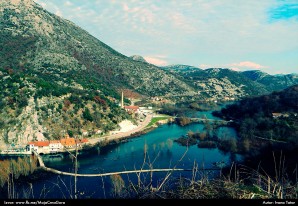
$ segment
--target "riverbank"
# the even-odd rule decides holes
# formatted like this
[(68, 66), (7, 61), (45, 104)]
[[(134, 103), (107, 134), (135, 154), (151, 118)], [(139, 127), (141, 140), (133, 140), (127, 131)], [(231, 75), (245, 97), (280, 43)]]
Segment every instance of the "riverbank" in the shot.
[(167, 115), (156, 115), (150, 114), (146, 116), (146, 117), (138, 126), (130, 130), (123, 129), (125, 130), (124, 131), (116, 133), (117, 134), (108, 135), (89, 139), (89, 147), (92, 147), (100, 145), (107, 145), (113, 143), (115, 143), (135, 137), (145, 134), (157, 128), (159, 126), (157, 125), (165, 124), (171, 121), (172, 117)]
[[(148, 114), (143, 121), (140, 121), (138, 125), (133, 124), (131, 121), (125, 120), (119, 124), (120, 128), (118, 131), (111, 131), (109, 135), (88, 138), (88, 143), (84, 146), (77, 149), (80, 150), (92, 148), (96, 146), (102, 146), (107, 145), (113, 143), (117, 143), (121, 141), (125, 140), (145, 134), (155, 129), (160, 125), (166, 123), (172, 119), (171, 116), (164, 115), (160, 115)], [(0, 155), (14, 156), (17, 155), (30, 155), (32, 151), (10, 151), (7, 146), (2, 145)], [(76, 150), (75, 146), (74, 148), (69, 148), (65, 150), (54, 153), (63, 153), (72, 152)], [(47, 155), (48, 153), (42, 153)]]
[[(168, 115), (159, 115), (149, 114), (151, 115), (147, 115), (145, 119), (141, 122), (140, 121), (138, 126), (134, 125), (129, 121), (125, 120), (119, 124), (121, 128), (119, 131), (114, 131), (110, 132), (113, 134), (98, 137), (94, 137), (89, 139), (89, 143), (84, 147), (80, 150), (88, 150), (98, 146), (106, 146), (112, 144), (116, 144), (129, 139), (137, 137), (141, 135), (143, 135), (152, 131), (156, 129), (159, 125), (166, 124), (170, 122), (173, 122), (173, 117)], [(71, 151), (75, 151), (75, 149), (70, 149), (69, 152)]]

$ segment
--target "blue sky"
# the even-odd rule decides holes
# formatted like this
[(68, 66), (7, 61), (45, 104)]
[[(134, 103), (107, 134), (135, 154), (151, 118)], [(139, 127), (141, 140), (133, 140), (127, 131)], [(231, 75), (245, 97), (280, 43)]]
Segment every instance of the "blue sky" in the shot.
[(127, 56), (136, 55), (141, 55), (149, 62), (160, 66), (176, 64), (183, 64), (195, 66), (201, 68), (219, 67), (237, 70), (261, 70), (271, 74), (284, 73), (298, 73), (298, 0), (186, 0), (71, 0), (34, 0), (49, 11), (73, 22), (90, 33), (97, 38), (119, 52)]

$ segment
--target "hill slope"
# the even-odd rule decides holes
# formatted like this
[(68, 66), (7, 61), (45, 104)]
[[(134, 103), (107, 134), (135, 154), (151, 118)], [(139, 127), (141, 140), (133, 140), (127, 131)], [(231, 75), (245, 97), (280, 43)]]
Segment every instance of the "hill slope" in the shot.
[(284, 74), (274, 75), (270, 75), (266, 73), (262, 72), (258, 70), (251, 70), (253, 71), (248, 71), (242, 72), (242, 74), (256, 82), (257, 82), (266, 86), (266, 89), (269, 91), (281, 90), (298, 83), (298, 74), (288, 74), (282, 75)]
[(81, 135), (87, 131), (88, 135), (92, 135), (96, 133), (105, 133), (119, 127), (117, 123), (130, 118), (126, 112), (118, 106), (120, 98), (119, 89), (129, 89), (144, 95), (151, 96), (186, 92), (193, 93), (193, 88), (178, 79), (173, 74), (168, 74), (157, 67), (148, 63), (136, 61), (119, 53), (71, 22), (61, 18), (45, 10), (31, 0), (1, 0), (0, 5), (0, 138), (1, 143), (25, 143), (33, 139), (57, 139), (67, 134), (72, 135)]
[[(14, 69), (21, 69), (19, 68), (32, 69), (38, 72), (47, 71), (64, 73), (64, 76), (70, 76), (80, 83), (76, 75), (86, 78), (90, 76), (95, 76), (101, 82), (109, 85), (109, 87), (116, 88), (123, 87), (135, 90), (146, 95), (163, 95), (167, 93), (187, 92), (193, 90), (188, 85), (176, 79), (173, 75), (167, 74), (155, 66), (145, 62), (135, 61), (119, 53), (94, 37), (84, 30), (70, 22), (48, 12), (31, 0), (21, 1), (16, 1), (5, 0), (1, 2), (1, 40), (0, 44), (2, 48), (1, 55), (0, 68), (10, 67)], [(14, 46), (21, 45), (17, 47)]]
[(289, 142), (293, 145), (298, 145), (297, 137), (298, 131), (298, 85), (294, 85), (283, 90), (265, 95), (243, 99), (235, 104), (229, 105), (225, 108), (224, 108), (219, 112), (214, 113), (228, 120), (233, 119), (238, 125), (239, 134), (241, 138), (253, 139), (257, 137), (261, 137), (267, 139), (275, 139)]
[(294, 74), (284, 75), (270, 75), (266, 73), (256, 70), (252, 71), (247, 71), (241, 72), (228, 69), (218, 68), (211, 68), (203, 70), (192, 66), (184, 65), (171, 65), (169, 66), (161, 67), (163, 70), (168, 71), (179, 76), (181, 80), (186, 82), (196, 88), (202, 98), (217, 99), (234, 99), (241, 98), (246, 96), (267, 94), (273, 91), (280, 90), (296, 84), (298, 83), (298, 75)]

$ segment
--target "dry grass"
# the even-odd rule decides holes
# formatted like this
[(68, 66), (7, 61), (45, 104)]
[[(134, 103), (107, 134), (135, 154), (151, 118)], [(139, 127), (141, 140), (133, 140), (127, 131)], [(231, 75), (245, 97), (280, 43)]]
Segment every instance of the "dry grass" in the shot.
[(123, 189), (120, 194), (114, 196), (116, 198), (151, 199), (297, 199), (298, 189), (297, 179), (293, 181), (287, 178), (286, 170), (283, 167), (284, 157), (281, 156), (278, 163), (275, 160), (275, 176), (271, 176), (268, 174), (260, 167), (256, 169), (250, 168), (244, 165), (234, 163), (217, 177), (215, 178), (210, 178), (210, 171), (198, 169), (198, 165), (194, 164), (191, 178), (186, 178), (182, 177), (176, 178), (171, 178), (172, 173), (168, 173), (160, 182), (156, 187), (152, 187), (152, 180), (153, 174), (151, 174), (148, 184), (138, 176), (138, 182), (137, 184), (130, 182), (128, 186)]

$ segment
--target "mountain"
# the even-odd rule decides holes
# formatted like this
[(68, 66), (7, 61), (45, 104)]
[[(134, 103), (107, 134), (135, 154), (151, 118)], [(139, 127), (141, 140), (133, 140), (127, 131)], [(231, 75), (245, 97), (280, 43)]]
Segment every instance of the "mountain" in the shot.
[(269, 74), (266, 73), (259, 70), (247, 70), (249, 71), (240, 72), (250, 79), (254, 81), (260, 80), (261, 79), (269, 75)]
[[(0, 0), (0, 7), (0, 142), (11, 143), (25, 143), (30, 140), (57, 139), (67, 134), (71, 136), (85, 134), (84, 130), (88, 131), (89, 136), (99, 133), (106, 133), (117, 128), (122, 120), (132, 118), (119, 106), (120, 90), (132, 95), (145, 97), (162, 96), (175, 102), (199, 99), (236, 98), (251, 94), (268, 92), (261, 79), (254, 81), (242, 74), (230, 70), (216, 69), (202, 70), (188, 65), (174, 65), (162, 68), (145, 62), (143, 58), (136, 55), (129, 57), (118, 52), (70, 21), (66, 20), (47, 11), (32, 0)], [(130, 103), (128, 99), (124, 99), (126, 103)]]
[[(0, 68), (10, 67), (13, 69), (29, 68), (37, 72), (45, 71), (50, 72), (61, 72), (65, 74), (64, 76), (75, 78), (76, 83), (80, 84), (75, 76), (78, 75), (84, 77), (93, 76), (103, 83), (114, 89), (122, 87), (135, 90), (139, 92), (150, 96), (163, 95), (168, 93), (173, 94), (192, 91), (193, 89), (184, 83), (176, 79), (173, 75), (169, 75), (155, 66), (142, 61), (134, 61), (130, 58), (116, 51), (107, 45), (97, 39), (81, 28), (69, 21), (61, 18), (45, 10), (37, 4), (30, 0), (21, 1), (15, 0), (13, 1), (5, 0), (1, 2), (1, 41), (0, 43), (2, 48), (1, 55)], [(58, 81), (63, 79), (57, 79)]]
[(298, 132), (298, 123), (297, 119), (298, 111), (298, 84), (297, 84), (285, 89), (256, 97), (247, 97), (236, 103), (227, 106), (218, 112), (214, 112), (214, 114), (226, 119), (229, 120), (233, 119), (237, 126), (238, 131), (241, 138), (246, 138), (253, 139), (257, 137), (261, 137), (269, 139), (271, 138), (289, 142), (298, 146), (297, 136)]
[(182, 73), (180, 72), (186, 73), (197, 72), (195, 71), (202, 70), (198, 68), (193, 66), (178, 64), (174, 65), (172, 65), (160, 67), (164, 70), (170, 71), (173, 72), (177, 72)]
[(294, 85), (298, 83), (298, 74), (285, 74), (271, 75), (258, 70), (254, 70), (252, 71), (246, 71), (241, 73), (245, 75), (245, 76), (256, 82), (260, 83), (266, 86), (267, 90), (270, 91), (281, 90), (290, 86)]
[[(285, 171), (286, 174), (295, 174), (291, 171), (294, 171), (297, 164), (298, 146), (298, 84), (285, 88), (285, 89), (256, 97), (248, 97), (227, 106), (223, 108), (219, 111), (213, 112), (213, 114), (227, 120), (233, 120), (233, 124), (238, 134), (237, 143), (237, 152), (245, 156), (243, 163), (251, 168), (259, 168), (262, 162), (262, 167), (263, 171), (269, 171), (274, 177), (274, 170), (277, 154), (279, 159), (283, 158)], [(290, 177), (295, 179), (294, 175)]]
[(195, 67), (189, 66), (181, 66), (172, 68), (172, 66), (168, 67), (161, 67), (165, 70), (177, 75), (186, 82), (196, 88), (201, 98), (214, 99), (214, 100), (223, 99), (229, 100), (234, 99), (238, 99), (245, 96), (252, 95), (262, 94), (268, 92), (264, 86), (258, 83), (254, 82), (240, 73), (229, 69), (215, 68), (211, 68), (203, 70)]
[(236, 71), (226, 68), (211, 68), (202, 70), (202, 69), (191, 66), (185, 65), (171, 65), (169, 66), (161, 67), (162, 70), (168, 71), (180, 77), (181, 80), (186, 82), (196, 88), (202, 98), (215, 99), (236, 99), (241, 98), (246, 96), (267, 94), (273, 91), (280, 90), (288, 87), (298, 83), (298, 75), (293, 74), (283, 75), (270, 75), (264, 72), (258, 70), (239, 72), (241, 71)]
[[(229, 105), (221, 110), (222, 115), (229, 119), (237, 119), (242, 120), (246, 118), (250, 118), (259, 116), (263, 116), (267, 117), (274, 118), (273, 113), (288, 114), (284, 116), (286, 117), (290, 114), (296, 114), (293, 116), (297, 117), (298, 111), (298, 84), (291, 86), (279, 91), (275, 91), (271, 93), (265, 95), (261, 95), (256, 97), (247, 97), (234, 104)], [(290, 124), (286, 126), (291, 126)]]
[[(172, 95), (184, 93), (194, 94), (194, 89), (171, 74), (166, 72), (155, 66), (141, 61), (136, 61), (118, 52), (94, 37), (84, 30), (73, 23), (47, 11), (31, 0), (0, 0), (0, 137), (0, 143), (25, 143), (32, 140), (57, 139), (67, 134), (71, 136), (85, 134), (84, 130), (88, 131), (89, 136), (99, 133), (106, 133), (114, 129), (120, 128), (118, 124), (123, 120), (132, 118), (118, 105), (120, 98), (120, 90), (130, 91), (143, 96)], [(126, 104), (130, 101), (125, 99)]]

